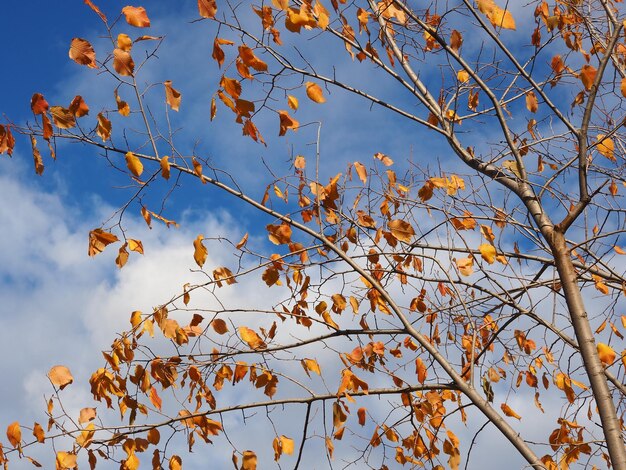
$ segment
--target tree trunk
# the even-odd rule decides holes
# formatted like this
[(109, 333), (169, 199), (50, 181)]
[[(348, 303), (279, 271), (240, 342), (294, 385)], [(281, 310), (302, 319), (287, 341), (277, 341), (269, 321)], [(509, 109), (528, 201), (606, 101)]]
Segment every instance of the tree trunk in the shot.
[(593, 332), (590, 325), (581, 292), (578, 283), (578, 278), (573, 265), (569, 249), (567, 248), (564, 234), (557, 230), (551, 230), (545, 234), (550, 243), (572, 323), (579, 347), (583, 365), (587, 374), (599, 414), (611, 461), (614, 469), (619, 470), (626, 470), (626, 449), (622, 438), (620, 421), (617, 416), (612, 396), (604, 372), (604, 367), (599, 358)]

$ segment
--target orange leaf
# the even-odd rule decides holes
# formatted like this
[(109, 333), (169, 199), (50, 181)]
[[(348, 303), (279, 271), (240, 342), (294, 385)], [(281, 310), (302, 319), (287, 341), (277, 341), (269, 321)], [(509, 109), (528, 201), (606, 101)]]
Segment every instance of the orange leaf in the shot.
[(204, 238), (202, 234), (199, 234), (193, 243), (194, 247), (194, 259), (198, 265), (201, 269), (205, 262), (208, 254), (207, 248), (201, 243)]
[(61, 390), (73, 382), (73, 378), (70, 371), (66, 366), (58, 365), (51, 368), (47, 375), (53, 385), (58, 386)]
[(362, 407), (358, 409), (357, 413), (358, 417), (358, 421), (361, 426), (364, 426), (366, 421), (366, 408)]
[(182, 470), (182, 458), (177, 455), (172, 455), (172, 456), (169, 460), (169, 470)]
[(125, 16), (127, 23), (134, 27), (143, 28), (150, 26), (150, 21), (147, 15), (147, 13), (144, 7), (125, 6), (122, 10), (122, 12)]
[(170, 165), (169, 161), (168, 156), (165, 156), (160, 159), (161, 174), (164, 179), (168, 180), (170, 176)]
[(586, 64), (582, 68), (580, 74), (580, 79), (584, 86), (587, 91), (591, 90), (591, 88), (595, 80), (597, 72), (597, 69), (590, 65)]
[(207, 18), (214, 18), (217, 11), (217, 6), (215, 0), (198, 0), (198, 8), (200, 16)]
[(76, 123), (74, 115), (69, 109), (58, 106), (53, 106), (49, 108), (55, 126), (61, 129), (69, 129), (75, 127)]
[(222, 319), (214, 319), (211, 323), (211, 325), (215, 331), (219, 334), (224, 334), (229, 331), (226, 322)]
[(412, 239), (415, 234), (413, 227), (409, 223), (405, 221), (400, 219), (396, 219), (389, 222), (388, 227), (394, 237), (400, 241), (410, 243)]
[(526, 105), (527, 109), (532, 113), (536, 113), (538, 109), (538, 100), (534, 91), (531, 91), (527, 92), (525, 97)]
[(289, 95), (287, 96), (288, 106), (295, 111), (298, 109), (299, 104), (297, 98), (291, 95)]
[(598, 343), (597, 346), (598, 355), (601, 361), (605, 365), (611, 365), (615, 361), (616, 355), (615, 351), (609, 346), (603, 343)]
[(125, 156), (126, 163), (129, 170), (135, 177), (140, 177), (143, 172), (143, 165), (140, 159), (135, 155), (131, 152), (127, 152)]
[(172, 82), (168, 80), (164, 82), (166, 97), (166, 101), (169, 106), (175, 111), (179, 111), (179, 108), (181, 100), (181, 93), (175, 89), (171, 86)]
[(117, 48), (118, 48), (126, 52), (130, 52), (132, 48), (132, 41), (130, 37), (127, 35), (122, 33), (117, 35)]
[(260, 72), (267, 71), (268, 67), (267, 64), (256, 56), (251, 48), (245, 45), (243, 45), (238, 48), (239, 52), (239, 56), (243, 62), (246, 66), (251, 67), (255, 70)]
[(97, 135), (104, 141), (109, 140), (112, 128), (111, 122), (100, 112), (97, 117), (97, 122), (98, 122), (96, 130)]
[(256, 455), (253, 451), (247, 450), (243, 452), (243, 460), (241, 470), (256, 470), (257, 466), (257, 457)]
[(113, 233), (106, 232), (101, 229), (94, 229), (89, 234), (89, 248), (88, 252), (89, 256), (94, 256), (102, 252), (106, 246), (119, 240)]
[(415, 362), (416, 366), (416, 374), (418, 378), (419, 384), (423, 384), (426, 379), (427, 375), (427, 370), (426, 366), (421, 358), (417, 358)]
[(48, 102), (45, 99), (43, 95), (39, 93), (34, 93), (31, 99), (31, 109), (34, 115), (39, 115), (43, 114), (48, 110), (49, 106)]
[(322, 89), (316, 84), (312, 82), (305, 82), (306, 89), (306, 93), (309, 98), (313, 101), (317, 103), (323, 103), (326, 101), (323, 95)]
[(599, 153), (615, 163), (616, 159), (614, 153), (615, 149), (615, 145), (614, 141), (610, 138), (606, 137), (602, 134), (597, 134), (597, 142), (596, 147)]
[(309, 371), (315, 372), (317, 375), (321, 376), (321, 372), (320, 367), (318, 363), (315, 359), (304, 359), (300, 362), (308, 376), (309, 375)]
[(44, 443), (45, 441), (45, 433), (42, 427), (39, 423), (34, 423), (33, 430), (33, 435), (39, 443)]
[(72, 101), (69, 107), (69, 111), (76, 117), (79, 118), (84, 116), (88, 114), (89, 110), (88, 106), (80, 95), (77, 95)]
[(242, 340), (248, 344), (251, 349), (262, 349), (266, 347), (265, 343), (259, 336), (256, 332), (249, 328), (244, 326), (238, 328), (238, 330)]
[(84, 408), (80, 410), (80, 415), (78, 420), (79, 424), (83, 424), (93, 420), (96, 416), (96, 409), (94, 408)]
[(77, 455), (72, 453), (60, 451), (56, 455), (56, 466), (57, 470), (64, 470), (75, 469), (77, 466)]
[(486, 244), (481, 244), (479, 248), (482, 258), (490, 264), (493, 264), (495, 260), (496, 256), (496, 250), (494, 246), (490, 244), (484, 243)]
[(115, 70), (119, 75), (126, 76), (132, 76), (134, 72), (134, 68), (135, 64), (130, 53), (116, 47), (113, 52), (113, 66)]
[(503, 411), (506, 416), (515, 418), (519, 420), (521, 420), (521, 416), (519, 415), (505, 403), (504, 402), (501, 406), (502, 411)]
[(16, 422), (11, 423), (7, 428), (6, 434), (9, 441), (14, 448), (18, 448), (20, 446), (22, 434), (21, 436), (21, 429), (18, 421), (14, 421)]
[(69, 57), (80, 65), (85, 65), (91, 68), (97, 68), (95, 51), (89, 42), (80, 38), (73, 38), (71, 42), (69, 53)]
[(359, 178), (363, 183), (364, 185), (367, 181), (367, 171), (364, 165), (363, 165), (359, 162), (354, 162), (353, 164)]
[(280, 125), (279, 136), (285, 135), (288, 129), (295, 131), (299, 128), (299, 122), (290, 116), (287, 111), (283, 111), (279, 111)]

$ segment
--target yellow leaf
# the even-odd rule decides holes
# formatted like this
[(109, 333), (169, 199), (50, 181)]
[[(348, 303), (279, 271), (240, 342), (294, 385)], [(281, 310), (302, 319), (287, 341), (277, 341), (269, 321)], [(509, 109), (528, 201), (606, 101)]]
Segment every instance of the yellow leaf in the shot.
[(313, 101), (317, 103), (323, 103), (326, 101), (323, 95), (322, 89), (316, 84), (312, 82), (306, 82), (305, 87), (306, 85), (306, 93), (309, 98)]
[(128, 251), (126, 250), (127, 246), (127, 243), (124, 243), (119, 249), (118, 255), (115, 261), (117, 266), (121, 269), (126, 263), (128, 259), (129, 255)]
[(77, 468), (77, 455), (72, 453), (60, 451), (56, 455), (56, 462), (57, 470), (66, 470), (73, 469)]
[(68, 109), (60, 106), (50, 106), (49, 110), (52, 116), (55, 126), (61, 129), (68, 129), (72, 128), (76, 126), (76, 122), (74, 114)]
[(241, 470), (256, 470), (257, 466), (257, 457), (256, 455), (253, 451), (247, 450), (243, 452), (243, 460)]
[(287, 96), (288, 106), (295, 111), (298, 109), (299, 104), (297, 98), (291, 95), (289, 95)]
[(292, 455), (294, 451), (294, 443), (293, 439), (287, 437), (281, 434), (280, 439), (282, 450), (282, 452), (289, 455)]
[(495, 28), (510, 29), (515, 30), (516, 28), (515, 22), (513, 17), (509, 11), (501, 8), (492, 0), (477, 0), (477, 4), (480, 11), (484, 14)]
[(605, 365), (610, 365), (614, 362), (616, 358), (616, 354), (614, 350), (609, 346), (603, 343), (598, 343), (597, 346), (598, 355), (601, 361)]
[(73, 378), (70, 371), (66, 366), (58, 365), (51, 368), (47, 375), (53, 385), (58, 386), (61, 390), (73, 382)]
[(150, 21), (147, 15), (145, 8), (141, 7), (125, 6), (122, 11), (128, 24), (135, 27), (141, 28), (150, 27)]
[(123, 116), (128, 116), (130, 113), (130, 108), (129, 104), (125, 101), (122, 100), (119, 95), (117, 89), (116, 90), (115, 88), (114, 93), (119, 114)]
[(624, 98), (625, 96), (626, 98), (626, 77), (623, 77), (621, 81), (621, 92)]
[(316, 374), (321, 376), (321, 372), (320, 367), (318, 363), (315, 359), (303, 359), (301, 363), (306, 373), (309, 375), (309, 371), (315, 372)]
[(182, 470), (182, 460), (179, 456), (175, 455), (174, 455), (170, 458), (168, 466), (169, 470)]
[(251, 349), (262, 349), (266, 347), (265, 342), (260, 338), (256, 332), (249, 328), (244, 326), (238, 328), (239, 333), (243, 341), (249, 345)]
[(363, 183), (364, 185), (367, 181), (367, 171), (364, 165), (363, 165), (359, 162), (354, 162), (354, 164), (353, 164), (359, 178)]
[(256, 56), (251, 48), (245, 45), (243, 45), (238, 47), (239, 56), (244, 64), (249, 67), (253, 68), (255, 70), (260, 72), (267, 71), (268, 67), (267, 64)]
[(503, 411), (506, 416), (515, 418), (519, 420), (521, 420), (521, 416), (519, 415), (505, 403), (504, 402), (501, 406), (502, 411)]
[(410, 243), (412, 239), (415, 234), (413, 227), (409, 223), (405, 221), (400, 219), (396, 219), (389, 222), (388, 227), (394, 237), (400, 241)]
[(168, 180), (170, 176), (170, 168), (169, 157), (165, 156), (160, 159), (161, 174), (164, 179)]
[(7, 428), (6, 434), (10, 443), (14, 448), (18, 448), (21, 444), (21, 437), (22, 439), (21, 429), (18, 421), (11, 423)]
[(615, 146), (614, 142), (611, 138), (605, 137), (602, 133), (597, 136), (597, 144), (596, 144), (598, 152), (605, 157), (614, 162), (616, 161), (615, 154), (614, 156)]
[(374, 154), (374, 158), (378, 159), (379, 160), (386, 166), (390, 166), (394, 163), (392, 159), (388, 156), (382, 153), (378, 152)]
[(527, 92), (525, 97), (526, 105), (527, 109), (532, 113), (536, 113), (538, 109), (538, 100), (534, 91), (531, 91)]
[(168, 80), (164, 82), (166, 97), (166, 101), (169, 106), (175, 111), (179, 111), (181, 100), (181, 93), (172, 87), (172, 80)]
[(467, 258), (462, 258), (457, 260), (456, 263), (460, 273), (464, 276), (470, 276), (473, 272), (473, 258), (469, 257)]
[(132, 41), (130, 37), (127, 35), (122, 33), (117, 35), (117, 48), (118, 48), (129, 53), (132, 48)]
[(481, 244), (479, 248), (482, 258), (490, 264), (493, 264), (496, 258), (496, 250), (494, 246), (490, 244), (484, 243), (486, 244)]
[(137, 252), (141, 254), (144, 254), (143, 245), (141, 241), (139, 240), (132, 239), (128, 239), (128, 246), (131, 251), (133, 251)]
[(615, 247), (614, 245), (614, 249), (616, 253), (622, 255), (626, 254), (626, 252), (620, 247), (616, 245)]
[(457, 80), (461, 83), (465, 83), (469, 81), (470, 77), (469, 73), (465, 70), (459, 70), (457, 73)]
[(206, 260), (208, 253), (207, 248), (201, 243), (204, 238), (202, 234), (199, 234), (193, 243), (194, 247), (194, 260), (198, 265), (201, 269)]
[(299, 126), (299, 122), (290, 116), (287, 111), (282, 110), (278, 112), (279, 114), (280, 123), (279, 136), (285, 135), (287, 130), (292, 129), (290, 130), (296, 131)]
[(109, 232), (106, 232), (101, 229), (93, 229), (89, 234), (89, 243), (88, 256), (94, 256), (102, 252), (106, 246), (119, 240), (115, 235)]
[(143, 172), (143, 165), (138, 157), (131, 152), (127, 152), (125, 156), (127, 166), (130, 172), (136, 177), (140, 177)]

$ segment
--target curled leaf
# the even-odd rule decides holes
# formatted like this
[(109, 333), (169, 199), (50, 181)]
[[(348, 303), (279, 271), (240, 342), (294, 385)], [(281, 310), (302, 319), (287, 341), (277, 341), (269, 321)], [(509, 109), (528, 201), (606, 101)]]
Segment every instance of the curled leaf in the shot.
[(135, 155), (131, 152), (127, 152), (125, 156), (126, 163), (129, 170), (135, 177), (140, 177), (143, 172), (143, 165), (140, 159)]
[(66, 366), (58, 365), (51, 368), (47, 375), (53, 385), (58, 386), (61, 390), (73, 382), (73, 377), (70, 371)]
[(72, 38), (71, 45), (69, 51), (69, 57), (80, 65), (85, 65), (91, 68), (97, 68), (95, 51), (92, 46), (87, 40), (80, 38)]

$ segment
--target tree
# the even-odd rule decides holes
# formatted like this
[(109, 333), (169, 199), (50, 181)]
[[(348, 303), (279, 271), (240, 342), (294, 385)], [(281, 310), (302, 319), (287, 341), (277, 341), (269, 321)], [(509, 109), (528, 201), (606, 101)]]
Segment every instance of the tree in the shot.
[[(486, 426), (497, 430), (532, 468), (551, 469), (593, 465), (626, 469), (624, 430), (626, 350), (622, 347), (626, 316), (620, 314), (626, 282), (621, 262), (624, 226), (624, 99), (626, 95), (626, 15), (618, 0), (556, 0), (504, 5), (490, 0), (462, 0), (425, 6), (391, 0), (354, 2), (307, 0), (232, 3), (198, 0), (199, 24), (213, 39), (212, 56), (219, 68), (213, 97), (188, 97), (164, 76), (143, 85), (141, 75), (168, 40), (129, 28), (149, 28), (151, 19), (143, 7), (126, 6), (114, 21), (89, 0), (84, 1), (101, 19), (108, 44), (74, 38), (68, 55), (111, 89), (117, 106), (88, 119), (89, 97), (76, 96), (68, 107), (49, 105), (43, 94), (35, 93), (31, 105), (35, 120), (29, 124), (8, 123), (0, 129), (0, 151), (12, 154), (15, 133), (30, 138), (37, 175), (45, 170), (38, 143), (43, 138), (53, 155), (66, 141), (77, 142), (93, 155), (102, 154), (134, 192), (114, 217), (89, 233), (90, 257), (118, 243), (117, 265), (122, 269), (132, 252), (144, 253), (140, 235), (128, 234), (124, 221), (130, 211), (141, 212), (147, 224), (176, 225), (167, 218), (167, 194), (188, 179), (200, 179), (196, 193), (229, 194), (256, 213), (251, 239), (198, 235), (189, 248), (205, 279), (167, 295), (152, 312), (131, 312), (129, 330), (120, 333), (89, 381), (93, 398), (118, 416), (85, 404), (78, 420), (62, 407), (62, 390), (74, 380), (67, 366), (55, 366), (48, 375), (56, 390), (48, 405), (49, 429), (33, 425), (34, 442), (25, 437), (23, 422), (9, 424), (2, 462), (28, 455), (36, 444), (57, 440), (56, 468), (73, 468), (82, 454), (93, 468), (110, 459), (131, 470), (151, 451), (153, 468), (181, 468), (183, 459), (167, 446), (184, 436), (190, 452), (198, 438), (214, 445), (201, 450), (206, 455), (231, 454), (235, 468), (267, 468), (271, 461), (309, 468), (307, 448), (323, 445), (330, 466), (334, 458), (357, 467), (388, 468), (397, 464), (434, 468), (467, 466)], [(245, 137), (271, 150), (281, 143), (268, 136), (278, 121), (279, 136), (287, 138), (315, 129), (315, 152), (291, 155), (288, 165), (268, 164), (268, 185), (260, 197), (206, 159), (180, 148), (171, 112), (210, 98), (210, 119), (226, 120), (230, 111)], [(384, 112), (384, 119), (430, 143), (417, 148), (418, 159), (399, 159), (373, 149), (370, 163), (355, 161), (335, 176), (336, 161), (322, 152), (322, 125), (300, 126), (300, 121), (345, 96), (354, 95)], [(253, 449), (239, 446), (232, 427), (257, 420), (273, 428)], [(209, 252), (228, 248), (233, 254), (229, 265), (208, 266)], [(266, 287), (269, 298), (244, 299), (252, 281)], [(534, 432), (519, 428), (527, 419), (539, 419), (546, 417)], [(432, 156), (445, 147), (445, 157), (436, 165)], [(263, 226), (271, 244), (258, 239)]]

